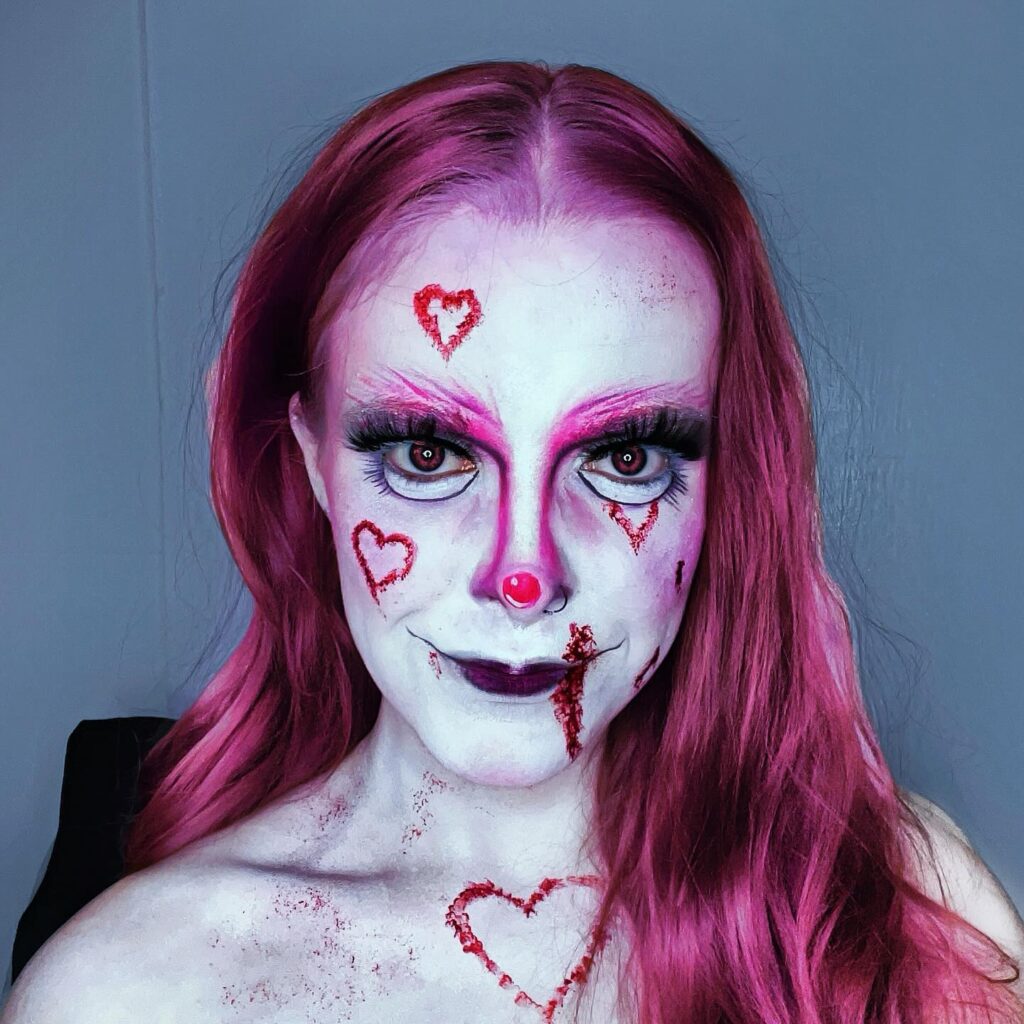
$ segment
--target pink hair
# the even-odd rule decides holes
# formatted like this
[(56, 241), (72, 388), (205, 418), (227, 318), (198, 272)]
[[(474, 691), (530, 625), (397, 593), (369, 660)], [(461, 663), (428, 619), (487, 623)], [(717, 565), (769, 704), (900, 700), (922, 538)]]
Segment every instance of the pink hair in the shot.
[(931, 898), (915, 883), (906, 835), (924, 829), (893, 783), (862, 701), (845, 601), (824, 567), (814, 437), (806, 373), (753, 216), (731, 172), (688, 125), (638, 87), (598, 68), (484, 61), (432, 75), (377, 98), (339, 128), (261, 233), (239, 277), (230, 324), (211, 384), (212, 503), (255, 607), (245, 636), (201, 694), (144, 762), (142, 786), (147, 800), (127, 836), (127, 873), (148, 866), (337, 765), (372, 726), (381, 699), (347, 628), (329, 522), (315, 502), (288, 420), (288, 399), (299, 385), (306, 405), (317, 409), (322, 327), (354, 288), (372, 281), (414, 223), (463, 205), (511, 223), (638, 214), (668, 218), (700, 238), (716, 275), (723, 305), (715, 427), (709, 464), (707, 529), (682, 628), (655, 677), (610, 725), (597, 784), (597, 812), (590, 838), (607, 880), (599, 922), (623, 927), (630, 953), (618, 977), (622, 1013), (645, 1024), (751, 1022), (843, 1024), (1020, 1019), (1021, 1005), (1006, 983), (1018, 977), (1015, 963), (992, 940)]

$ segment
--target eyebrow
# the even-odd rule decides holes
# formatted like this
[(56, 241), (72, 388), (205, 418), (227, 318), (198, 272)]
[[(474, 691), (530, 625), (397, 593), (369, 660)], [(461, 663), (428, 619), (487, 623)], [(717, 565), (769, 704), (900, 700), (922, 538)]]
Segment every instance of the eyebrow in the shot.
[[(496, 411), (477, 395), (454, 382), (443, 382), (423, 377), (413, 378), (391, 369), (386, 376), (359, 378), (359, 385), (345, 391), (355, 404), (355, 416), (379, 408), (395, 413), (430, 416), (441, 431), (474, 441), (499, 456), (504, 448), (501, 418)], [(615, 389), (586, 398), (561, 415), (553, 431), (548, 453), (556, 461), (575, 448), (619, 435), (624, 425), (639, 414), (657, 414), (662, 411), (670, 411), (694, 430), (707, 436), (712, 415), (694, 404), (694, 387), (683, 383), (663, 383)]]

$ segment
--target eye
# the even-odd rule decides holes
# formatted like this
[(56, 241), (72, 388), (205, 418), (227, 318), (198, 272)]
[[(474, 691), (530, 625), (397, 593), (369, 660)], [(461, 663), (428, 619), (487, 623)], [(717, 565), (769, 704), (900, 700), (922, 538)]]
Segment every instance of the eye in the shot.
[(649, 445), (627, 442), (616, 445), (608, 445), (588, 453), (578, 471), (583, 482), (602, 498), (624, 504), (645, 504), (679, 490), (686, 491), (682, 472), (674, 467), (673, 458), (682, 461), (680, 456)]
[(401, 496), (422, 500), (432, 500), (450, 497), (462, 492), (477, 474), (478, 466), (468, 454), (452, 445), (435, 439), (401, 441), (388, 446), (381, 452), (379, 464), (384, 484)]

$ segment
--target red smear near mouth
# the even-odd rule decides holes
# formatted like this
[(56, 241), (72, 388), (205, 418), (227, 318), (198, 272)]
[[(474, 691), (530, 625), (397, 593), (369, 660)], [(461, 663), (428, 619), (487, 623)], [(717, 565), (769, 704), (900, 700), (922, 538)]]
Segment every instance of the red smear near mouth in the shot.
[(634, 679), (634, 689), (638, 690), (641, 686), (647, 673), (654, 665), (657, 661), (660, 653), (660, 644)]
[(531, 1006), (540, 1012), (543, 1021), (549, 1024), (572, 984), (581, 984), (585, 981), (597, 952), (607, 938), (607, 934), (595, 928), (591, 934), (584, 954), (547, 1000), (541, 1002), (522, 990), (513, 980), (488, 954), (483, 943), (470, 926), (468, 906), (476, 900), (494, 898), (502, 900), (519, 909), (525, 917), (530, 917), (539, 903), (551, 892), (567, 885), (583, 885), (599, 888), (598, 876), (581, 876), (569, 876), (563, 879), (545, 878), (528, 898), (518, 897), (499, 887), (489, 880), (471, 884), (462, 890), (448, 908), (445, 921), (453, 930), (464, 952), (471, 953), (479, 958), (489, 972), (496, 976), (500, 987), (515, 990), (514, 1002), (521, 1006)]
[(562, 726), (568, 757), (573, 761), (578, 755), (582, 748), (578, 738), (582, 725), (582, 711), (583, 679), (591, 658), (597, 650), (590, 625), (577, 626), (573, 621), (570, 626), (570, 639), (562, 656), (571, 666), (550, 697), (556, 718)]
[[(352, 546), (374, 600), (379, 604), (378, 593), (393, 583), (406, 577), (412, 566), (415, 549), (415, 545), (408, 536), (398, 533), (386, 534), (369, 519), (364, 519), (354, 527), (351, 536)], [(373, 538), (379, 551), (389, 545), (397, 544), (405, 547), (404, 564), (387, 572), (382, 576), (376, 577), (370, 568), (361, 546), (361, 540), (364, 533), (369, 533)]]
[[(413, 297), (414, 312), (418, 321), (447, 364), (452, 353), (463, 341), (471, 329), (481, 321), (481, 305), (472, 289), (449, 292), (436, 283), (425, 285)], [(454, 333), (446, 341), (442, 339), (437, 315), (429, 312), (430, 303), (439, 301), (445, 312), (452, 312), (464, 305), (468, 306), (467, 314), (459, 323)]]
[(428, 661), (431, 665), (437, 678), (440, 678), (441, 674), (441, 669), (437, 652), (432, 650), (428, 653)]
[(621, 506), (616, 502), (606, 502), (603, 506), (610, 518), (622, 527), (628, 538), (634, 553), (638, 555), (640, 547), (646, 539), (658, 517), (658, 501), (656, 498), (651, 504), (644, 520), (639, 526), (635, 526), (625, 514)]

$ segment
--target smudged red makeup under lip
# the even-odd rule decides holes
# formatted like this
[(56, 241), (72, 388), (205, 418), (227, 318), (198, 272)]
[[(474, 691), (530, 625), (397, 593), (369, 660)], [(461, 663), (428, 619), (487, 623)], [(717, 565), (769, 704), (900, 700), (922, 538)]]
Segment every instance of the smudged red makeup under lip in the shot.
[(545, 1024), (549, 1024), (573, 984), (582, 984), (589, 973), (595, 956), (607, 938), (607, 933), (596, 928), (592, 931), (583, 954), (572, 969), (555, 988), (551, 996), (543, 1003), (521, 989), (487, 952), (483, 943), (473, 930), (469, 921), (468, 907), (474, 901), (491, 898), (500, 899), (519, 909), (525, 917), (530, 917), (538, 904), (551, 892), (568, 885), (579, 885), (599, 888), (601, 882), (597, 876), (589, 875), (578, 876), (572, 875), (563, 879), (546, 877), (527, 898), (518, 897), (496, 885), (489, 879), (469, 885), (460, 892), (449, 906), (445, 920), (452, 929), (464, 952), (477, 956), (489, 972), (496, 976), (500, 987), (515, 990), (514, 1001), (516, 1005), (533, 1007), (539, 1012)]
[(635, 554), (639, 554), (639, 550), (649, 534), (658, 517), (658, 500), (656, 499), (650, 503), (645, 519), (638, 526), (634, 525), (617, 502), (606, 502), (603, 507), (611, 519), (623, 529), (629, 539), (630, 544)]
[[(399, 533), (385, 535), (381, 529), (368, 519), (363, 519), (352, 529), (351, 540), (355, 555), (374, 601), (379, 605), (379, 592), (408, 575), (413, 563), (415, 548), (413, 541), (406, 535)], [(378, 577), (371, 569), (360, 542), (368, 535), (374, 539), (378, 552), (391, 544), (399, 545), (405, 548), (403, 565), (390, 570)]]
[[(471, 288), (450, 292), (437, 283), (431, 283), (420, 289), (413, 297), (413, 309), (418, 321), (446, 363), (456, 348), (464, 341), (470, 330), (478, 324), (482, 318), (480, 302)], [(464, 306), (468, 307), (467, 312), (454, 331), (445, 341), (442, 337), (437, 314), (430, 314), (429, 306), (438, 301), (445, 312), (453, 312)]]
[(570, 667), (550, 697), (556, 718), (562, 727), (568, 755), (571, 761), (577, 757), (582, 748), (578, 738), (582, 727), (582, 702), (584, 676), (597, 649), (590, 625), (579, 626), (573, 621), (570, 626), (570, 639), (562, 656), (564, 660), (570, 663)]
[(441, 677), (441, 668), (438, 655), (436, 651), (431, 650), (428, 654), (428, 661), (431, 665), (434, 671), (436, 679)]

